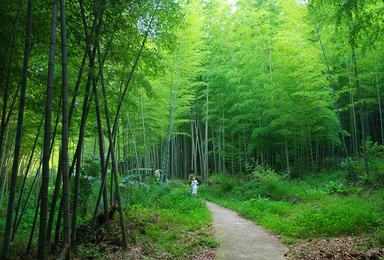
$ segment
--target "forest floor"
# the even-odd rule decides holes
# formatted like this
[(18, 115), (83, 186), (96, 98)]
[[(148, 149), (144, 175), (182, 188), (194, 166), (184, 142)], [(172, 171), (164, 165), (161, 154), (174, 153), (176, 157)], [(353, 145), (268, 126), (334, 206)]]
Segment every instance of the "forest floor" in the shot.
[[(186, 259), (199, 260), (230, 259), (231, 260), (243, 259), (272, 260), (321, 260), (325, 259), (334, 260), (363, 260), (367, 259), (380, 260), (384, 260), (384, 248), (369, 248), (362, 246), (367, 244), (366, 238), (362, 237), (347, 237), (328, 239), (322, 239), (285, 245), (280, 241), (281, 237), (272, 235), (267, 231), (253, 222), (240, 217), (237, 212), (220, 206), (216, 204), (206, 201), (206, 204), (213, 214), (213, 224), (212, 231), (220, 244), (218, 248), (204, 248), (190, 256)], [(154, 257), (149, 257), (146, 251), (150, 245), (143, 246), (139, 243), (132, 243), (131, 240), (126, 251), (122, 248), (121, 239), (118, 233), (112, 232), (96, 243), (99, 250), (100, 254), (95, 254), (82, 247), (83, 252), (78, 252), (79, 248), (75, 250), (72, 260), (89, 259), (128, 259), (132, 260), (137, 259), (169, 259), (166, 255), (162, 256), (158, 254)], [(116, 226), (115, 230), (119, 228), (118, 218), (114, 216), (112, 226)], [(28, 260), (37, 258), (25, 256), (20, 253), (18, 259)], [(127, 232), (133, 231), (128, 224)], [(47, 259), (55, 259), (54, 254)], [(195, 236), (192, 232), (189, 236)]]
[[(384, 248), (367, 248), (362, 246), (367, 240), (363, 237), (347, 237), (328, 239), (322, 239), (285, 245), (280, 241), (281, 237), (272, 235), (267, 231), (253, 222), (245, 219), (238, 215), (237, 212), (220, 206), (216, 204), (206, 201), (206, 204), (213, 214), (213, 227), (216, 239), (220, 242), (220, 246), (216, 250), (207, 248), (201, 250), (187, 259), (200, 260), (229, 259), (232, 260), (242, 259), (269, 260), (321, 260), (325, 259), (334, 260), (361, 260), (370, 259), (377, 260), (384, 259)], [(156, 258), (145, 258), (142, 246), (140, 244), (130, 243), (127, 250), (123, 250), (120, 243), (116, 243), (116, 234), (99, 243), (99, 247), (104, 248), (104, 252), (102, 258), (89, 258), (93, 259), (168, 259), (166, 256), (162, 257), (158, 254)], [(76, 257), (73, 259), (85, 259)]]
[(217, 250), (217, 259), (247, 259), (270, 260), (291, 259), (314, 260), (326, 259), (351, 260), (356, 259), (360, 260), (367, 259), (384, 259), (384, 248), (366, 248), (361, 246), (366, 243), (365, 237), (348, 237), (328, 239), (322, 239), (300, 243), (296, 243), (285, 246), (279, 242), (280, 237), (273, 236), (250, 220), (246, 220), (241, 217), (234, 211), (222, 207), (210, 202), (206, 202), (209, 208), (213, 213), (214, 220), (213, 225), (216, 231), (216, 238), (221, 242), (221, 246)]

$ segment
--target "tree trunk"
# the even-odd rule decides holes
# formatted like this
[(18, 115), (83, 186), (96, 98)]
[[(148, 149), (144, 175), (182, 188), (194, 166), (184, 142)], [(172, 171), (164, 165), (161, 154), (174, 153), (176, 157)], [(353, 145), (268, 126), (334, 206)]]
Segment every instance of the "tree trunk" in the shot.
[[(90, 87), (92, 80), (93, 74), (89, 73), (87, 82), (86, 87), (84, 100), (83, 105), (81, 122), (80, 127), (79, 137), (76, 154), (77, 156), (76, 163), (75, 186), (73, 197), (72, 215), (71, 234), (71, 246), (75, 248), (76, 242), (76, 231), (77, 225), (78, 205), (79, 195), (80, 175), (82, 151), (83, 147), (84, 140), (85, 126), (89, 109), (88, 104), (90, 104), (89, 98), (90, 92)], [(94, 63), (96, 52), (96, 46), (91, 55), (90, 61), (90, 65), (91, 71), (94, 67)]]
[(54, 0), (53, 3), (52, 19), (51, 30), (51, 34), (48, 75), (48, 82), (46, 98), (45, 117), (44, 149), (43, 160), (42, 181), (40, 195), (41, 193), (40, 225), (39, 232), (38, 255), (39, 259), (45, 259), (47, 241), (46, 240), (48, 203), (49, 168), (50, 166), (49, 164), (51, 148), (50, 146), (51, 142), (51, 128), (52, 108), (53, 98), (54, 76), (55, 49), (56, 47), (56, 36), (58, 13), (58, 1)]
[(350, 73), (348, 63), (346, 60), (346, 64), (347, 70), (349, 83), (350, 103), (350, 108), (351, 132), (351, 146), (350, 144), (351, 150), (351, 155), (354, 156), (359, 156), (359, 151), (358, 147), (359, 147), (358, 143), (357, 132), (356, 119), (355, 112), (353, 95), (352, 88)]
[(38, 129), (38, 133), (37, 133), (30, 157), (30, 159), (27, 168), (25, 172), (24, 178), (21, 190), (19, 196), (18, 204), (17, 205), (15, 219), (12, 236), (12, 242), (14, 239), (14, 237), (18, 227), (17, 223), (16, 219), (17, 220), (19, 210), (21, 203), (21, 201), (24, 191), (27, 178), (31, 163), (34, 156), (34, 152), (39, 138), (40, 132), (44, 118), (44, 116), (43, 116)]
[[(6, 120), (6, 115), (7, 107), (9, 96), (10, 81), (12, 73), (13, 57), (16, 38), (19, 20), (20, 12), (22, 9), (23, 0), (20, 0), (18, 9), (14, 24), (5, 55), (3, 65), (6, 70), (6, 75), (1, 75), (0, 86), (3, 89), (5, 89), (3, 101), (3, 109), (1, 118), (0, 133), (0, 148), (2, 147), (4, 138), (5, 130), (12, 111), (13, 106), (14, 102), (12, 104), (10, 109)], [(0, 150), (0, 161), (3, 156), (1, 148)], [(4, 84), (3, 79), (6, 79), (5, 86), (4, 88), (3, 87)], [(10, 51), (9, 61), (8, 59), (8, 55)], [(1, 168), (0, 170), (0, 177), (1, 175)], [(8, 60), (8, 66), (6, 65)], [(14, 98), (16, 99), (17, 94)], [(18, 89), (17, 91), (16, 93), (18, 93)]]
[(318, 29), (314, 22), (313, 23), (313, 24), (317, 33), (318, 38), (322, 51), (324, 59), (326, 64), (327, 70), (332, 88), (338, 117), (340, 129), (340, 133), (342, 138), (343, 147), (345, 151), (346, 156), (350, 171), (350, 176), (353, 182), (355, 182), (355, 175), (351, 164), (348, 150), (345, 142), (344, 133), (343, 129), (342, 124), (337, 98), (333, 81), (331, 72), (330, 71), (328, 62), (323, 46)]
[(173, 126), (175, 109), (176, 105), (177, 93), (178, 85), (178, 81), (180, 65), (180, 61), (181, 51), (179, 51), (178, 60), (177, 70), (176, 74), (176, 78), (174, 94), (172, 96), (172, 90), (171, 88), (170, 105), (170, 119), (168, 133), (166, 144), (164, 151), (162, 163), (162, 169), (164, 172), (164, 174), (170, 174), (168, 173), (169, 165), (169, 154), (170, 140), (172, 132)]
[(67, 44), (66, 21), (66, 15), (65, 2), (64, 0), (60, 0), (61, 28), (62, 50), (62, 96), (63, 100), (62, 105), (62, 118), (63, 116), (62, 128), (61, 159), (62, 163), (61, 164), (62, 168), (63, 186), (62, 198), (63, 202), (63, 210), (64, 216), (63, 220), (64, 228), (63, 248), (69, 247), (70, 243), (70, 199), (69, 176), (69, 157), (68, 153), (69, 139), (69, 128), (70, 122), (68, 108), (68, 80), (67, 57)]
[(208, 169), (209, 171), (208, 160), (209, 156), (208, 155), (208, 147), (209, 143), (208, 132), (208, 128), (209, 120), (208, 122), (209, 110), (209, 88), (207, 83), (207, 87), (206, 104), (206, 113), (205, 132), (205, 152), (204, 157), (205, 155), (204, 166), (204, 180), (206, 185), (208, 185)]
[[(118, 202), (118, 206), (122, 236), (123, 240), (124, 241), (122, 241), (124, 249), (128, 247), (128, 245), (126, 230), (125, 225), (123, 208), (121, 198), (119, 185), (119, 181), (118, 177), (116, 160), (114, 152), (115, 151), (113, 135), (112, 134), (110, 122), (109, 117), (109, 112), (107, 104), (106, 92), (103, 77), (103, 73), (101, 64), (100, 65), (100, 74), (101, 78), (103, 95), (104, 99), (104, 103), (105, 115), (107, 123), (109, 141), (112, 164), (112, 172), (114, 177), (116, 192), (116, 197)], [(100, 59), (98, 63), (102, 63)], [(118, 118), (118, 114), (117, 113), (116, 118)]]
[(98, 211), (100, 203), (102, 194), (103, 196), (104, 208), (104, 212), (105, 222), (108, 223), (109, 219), (109, 214), (108, 197), (106, 181), (107, 181), (107, 172), (106, 170), (107, 166), (105, 161), (104, 142), (104, 138), (103, 134), (101, 118), (100, 107), (96, 83), (93, 79), (93, 92), (95, 96), (95, 103), (96, 107), (97, 119), (99, 146), (99, 150), (101, 162), (102, 181), (101, 186), (95, 208), (92, 222), (90, 235), (90, 239), (93, 239)]
[(378, 75), (377, 66), (376, 55), (376, 51), (375, 54), (375, 71), (376, 85), (377, 93), (378, 103), (380, 122), (381, 137), (383, 148), (383, 155), (384, 153), (384, 139), (383, 124), (381, 108), (380, 95), (379, 88)]
[(6, 160), (6, 167), (3, 180), (2, 182), (2, 186), (0, 196), (0, 201), (4, 200), (3, 199), (3, 194), (7, 193), (6, 192), (6, 188), (8, 187), (8, 176), (9, 168), (11, 161), (12, 154), (13, 152), (14, 146), (16, 139), (16, 133), (15, 136), (13, 139), (12, 145), (11, 145), (9, 153), (8, 152), (7, 157), (6, 159), (4, 155), (4, 159)]
[(139, 164), (139, 160), (137, 151), (136, 144), (134, 137), (134, 136), (130, 122), (130, 120), (128, 114), (126, 114), (127, 122), (131, 133), (133, 145), (134, 147), (135, 156), (136, 160), (136, 166), (137, 172), (136, 170), (137, 174), (141, 173), (139, 171), (140, 166)]
[(31, 34), (32, 12), (32, 0), (28, 0), (27, 17), (27, 21), (25, 43), (24, 56), (24, 60), (22, 78), (22, 83), (19, 106), (18, 122), (16, 136), (16, 142), (12, 172), (11, 180), (10, 193), (8, 203), (7, 216), (4, 235), (2, 254), (2, 257), (8, 257), (9, 255), (10, 244), (12, 224), (13, 216), (14, 204), (14, 200), (16, 191), (17, 179), (17, 167), (18, 165), (21, 146), (21, 140), (23, 121), (26, 91), (27, 79), (29, 57), (30, 41)]

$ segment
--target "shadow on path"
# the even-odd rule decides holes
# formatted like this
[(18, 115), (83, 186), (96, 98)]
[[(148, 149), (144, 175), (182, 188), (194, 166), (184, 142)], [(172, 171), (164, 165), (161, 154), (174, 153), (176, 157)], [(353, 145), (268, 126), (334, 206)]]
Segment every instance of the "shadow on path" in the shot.
[(217, 251), (217, 259), (226, 259), (235, 260), (239, 259), (272, 260), (285, 260), (284, 253), (288, 250), (282, 244), (264, 229), (253, 222), (242, 218), (234, 211), (222, 207), (211, 202), (205, 201), (208, 207), (213, 213), (213, 226), (216, 232), (215, 237), (221, 244)]

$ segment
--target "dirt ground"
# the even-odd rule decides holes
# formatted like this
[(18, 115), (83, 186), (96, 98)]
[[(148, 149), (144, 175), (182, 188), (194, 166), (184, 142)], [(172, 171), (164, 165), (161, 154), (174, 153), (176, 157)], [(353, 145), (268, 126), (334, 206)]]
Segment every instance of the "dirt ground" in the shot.
[[(237, 259), (278, 260), (288, 259), (303, 260), (384, 260), (384, 248), (377, 248), (379, 247), (370, 248), (362, 245), (366, 244), (367, 239), (363, 237), (345, 237), (326, 239), (310, 240), (306, 242), (292, 244), (285, 246), (277, 239), (261, 227), (256, 225), (252, 221), (243, 219), (235, 211), (224, 208), (216, 204), (206, 201), (207, 206), (213, 213), (214, 220), (213, 225), (216, 232), (214, 237), (222, 243), (216, 252), (216, 259), (224, 259), (237, 260)], [(198, 258), (206, 260), (213, 258)]]
[(235, 260), (239, 259), (258, 260), (282, 260), (287, 259), (284, 255), (288, 249), (281, 244), (276, 238), (269, 234), (266, 230), (249, 220), (244, 219), (237, 214), (237, 212), (222, 207), (216, 204), (206, 201), (207, 206), (213, 213), (213, 227), (215, 228), (215, 232), (216, 239), (220, 241), (221, 245), (217, 250), (217, 259), (228, 259)]

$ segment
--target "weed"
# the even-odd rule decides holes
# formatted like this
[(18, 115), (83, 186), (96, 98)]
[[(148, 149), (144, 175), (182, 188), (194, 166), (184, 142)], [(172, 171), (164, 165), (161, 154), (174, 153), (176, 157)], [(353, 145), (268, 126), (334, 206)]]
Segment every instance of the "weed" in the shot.
[(330, 194), (337, 193), (342, 193), (340, 194), (347, 192), (348, 189), (345, 187), (344, 187), (343, 183), (340, 183), (336, 181), (330, 181), (328, 185), (326, 185), (326, 189), (328, 190)]

